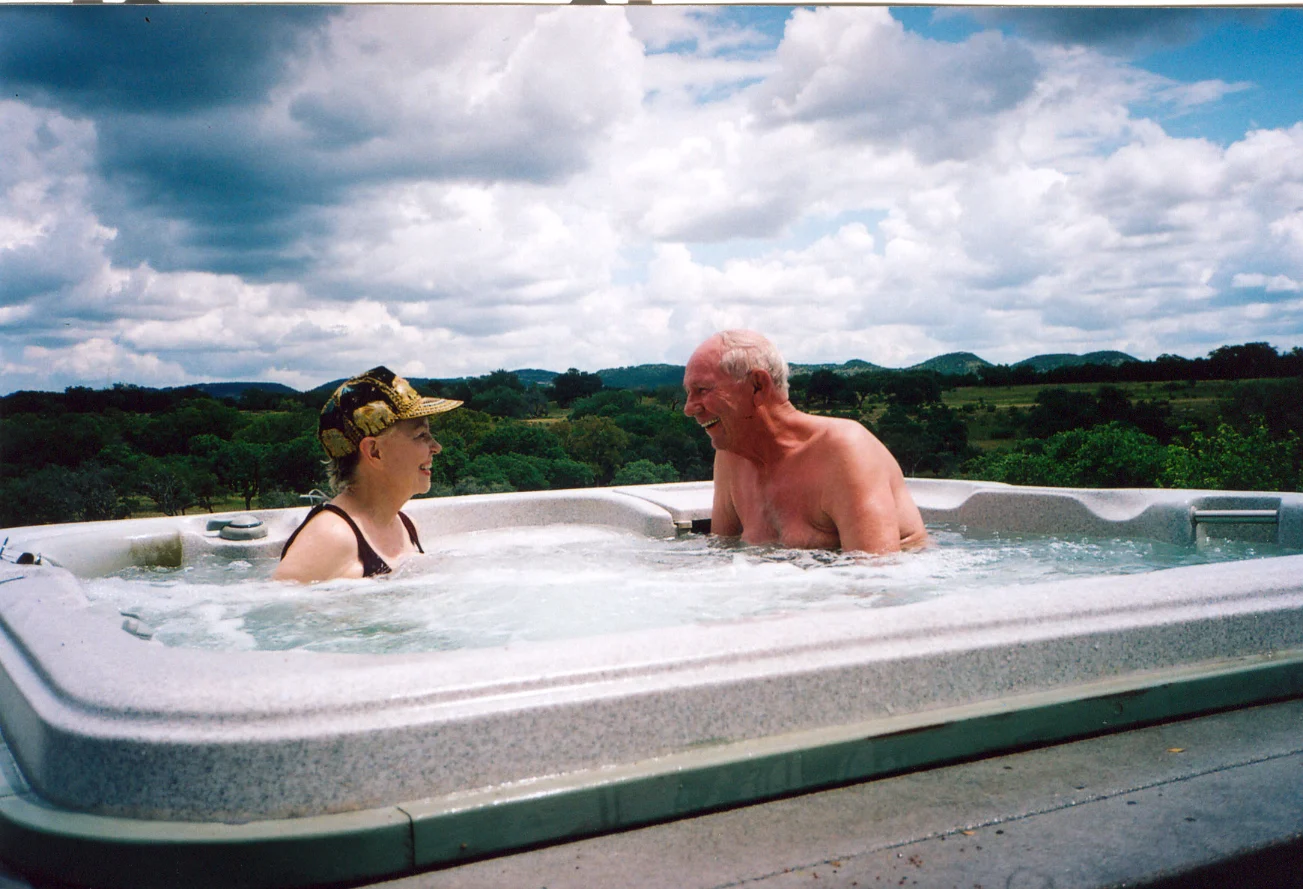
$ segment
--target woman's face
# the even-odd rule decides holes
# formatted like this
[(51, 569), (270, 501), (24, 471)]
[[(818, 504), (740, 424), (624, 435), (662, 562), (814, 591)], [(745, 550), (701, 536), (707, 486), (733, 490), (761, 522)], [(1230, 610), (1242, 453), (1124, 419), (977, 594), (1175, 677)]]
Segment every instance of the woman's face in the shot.
[(431, 485), (432, 457), (441, 452), (442, 448), (430, 431), (427, 417), (397, 422), (378, 436), (388, 472), (392, 473), (395, 479), (410, 479), (413, 495), (427, 492)]

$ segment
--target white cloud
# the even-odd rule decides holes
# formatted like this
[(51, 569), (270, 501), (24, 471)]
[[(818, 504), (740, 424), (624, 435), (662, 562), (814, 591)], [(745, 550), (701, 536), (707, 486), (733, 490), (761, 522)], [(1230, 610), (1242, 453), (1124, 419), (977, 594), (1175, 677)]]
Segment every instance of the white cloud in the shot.
[(136, 353), (111, 340), (99, 337), (92, 338), (63, 347), (53, 348), (30, 346), (23, 350), (23, 357), (26, 367), (40, 368), (40, 372), (55, 378), (66, 377), (106, 385), (112, 382), (127, 380), (161, 386), (172, 385), (175, 380), (186, 375), (181, 365), (163, 361), (152, 355)]
[(490, 13), (467, 7), (431, 10), (414, 6), (377, 10), (357, 6), (333, 19), (313, 56), (296, 64), (293, 77), (276, 91), (262, 125), (322, 164), (348, 170), (359, 176), (419, 174), (424, 169), (442, 170), (445, 174), (550, 180), (582, 167), (589, 146), (641, 100), (636, 85), (644, 58), (624, 16), (617, 11), (498, 8)]
[[(560, 310), (609, 280), (619, 244), (608, 215), (569, 200), (562, 194), (541, 192), (532, 186), (504, 184), (490, 187), (466, 184), (414, 183), (371, 190), (338, 214), (329, 242), (321, 246), (326, 267), (321, 276), (342, 289), (386, 293), (392, 301), (435, 308), (445, 325), (474, 327), (473, 319), (496, 307), (550, 305)], [(415, 305), (406, 311), (424, 311)]]
[(89, 205), (89, 182), (95, 147), (94, 127), (46, 109), (35, 108), (14, 100), (0, 100), (0, 156), (6, 160), (0, 167), (0, 304), (26, 302), (35, 294), (51, 287), (69, 287), (103, 273), (102, 250), (114, 236), (113, 230), (99, 223)]
[(1303, 292), (1303, 282), (1282, 274), (1269, 276), (1261, 273), (1239, 273), (1232, 278), (1232, 286), (1238, 288), (1262, 288), (1268, 293), (1291, 292)]
[(989, 32), (952, 44), (907, 33), (882, 7), (795, 9), (780, 45), (725, 16), (688, 9), (356, 8), (335, 16), (309, 56), (286, 60), (286, 77), (265, 103), (239, 112), (252, 128), (336, 186), (289, 249), (305, 266), (279, 278), (193, 270), (159, 271), (174, 255), (114, 262), (116, 221), (95, 197), (99, 143), (94, 122), (12, 101), (1, 102), (0, 230), (0, 342), (9, 385), (100, 383), (115, 372), (130, 383), (262, 378), (308, 387), (382, 362), (417, 377), (479, 374), (498, 367), (597, 368), (686, 358), (695, 344), (720, 327), (753, 326), (773, 333), (793, 361), (864, 359), (896, 367), (959, 349), (1010, 362), (1037, 352), (1119, 348), (1139, 355), (1196, 354), (1226, 342), (1274, 337), (1281, 347), (1303, 342), (1303, 312), (1291, 298), (1303, 280), (1303, 126), (1251, 132), (1229, 145), (1171, 135), (1143, 109), (1216, 102), (1239, 84), (1173, 82), (1089, 49), (1040, 48)]
[(770, 125), (798, 121), (828, 127), (840, 141), (861, 142), (867, 140), (882, 146), (901, 144), (928, 160), (974, 156), (988, 144), (992, 119), (1020, 103), (1031, 91), (1040, 67), (1030, 49), (1005, 39), (996, 32), (983, 32), (959, 44), (942, 44), (906, 32), (885, 8), (855, 9), (794, 10), (777, 57), (781, 70), (752, 93), (753, 110)]

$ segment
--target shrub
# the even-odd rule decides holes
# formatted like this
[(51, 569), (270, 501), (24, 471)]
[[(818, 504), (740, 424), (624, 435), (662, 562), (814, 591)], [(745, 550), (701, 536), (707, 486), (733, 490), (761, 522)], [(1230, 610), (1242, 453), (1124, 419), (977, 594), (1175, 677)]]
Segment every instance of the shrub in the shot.
[(619, 469), (613, 477), (613, 485), (635, 485), (674, 482), (679, 480), (679, 474), (671, 464), (658, 464), (646, 459), (640, 459), (627, 464)]
[(1168, 458), (1167, 449), (1155, 438), (1130, 427), (1115, 422), (1088, 429), (1076, 429), (1057, 433), (1045, 441), (1022, 441), (1014, 452), (983, 456), (969, 463), (965, 473), (968, 477), (1017, 484), (1082, 487), (1157, 487)]
[(1292, 432), (1274, 441), (1265, 425), (1260, 423), (1245, 434), (1224, 422), (1210, 435), (1192, 432), (1188, 445), (1174, 444), (1169, 447), (1167, 461), (1162, 473), (1162, 483), (1168, 487), (1271, 491), (1298, 491), (1301, 485), (1299, 465), (1300, 455), (1299, 439)]

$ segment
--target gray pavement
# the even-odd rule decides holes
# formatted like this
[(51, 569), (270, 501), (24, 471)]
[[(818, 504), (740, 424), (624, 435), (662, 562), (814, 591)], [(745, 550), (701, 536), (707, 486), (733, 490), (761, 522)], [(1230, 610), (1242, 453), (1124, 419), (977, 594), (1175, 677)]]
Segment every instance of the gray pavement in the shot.
[(1288, 701), (938, 768), (477, 862), (375, 884), (376, 889), (565, 889), (602, 886), (680, 889), (897, 886), (1026, 889), (1152, 885), (1170, 886), (1303, 887), (1303, 701)]

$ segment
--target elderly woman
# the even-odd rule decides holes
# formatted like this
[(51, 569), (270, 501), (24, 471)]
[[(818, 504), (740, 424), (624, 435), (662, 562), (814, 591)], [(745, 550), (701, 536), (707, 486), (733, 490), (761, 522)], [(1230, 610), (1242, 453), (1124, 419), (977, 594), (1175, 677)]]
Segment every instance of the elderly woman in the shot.
[(304, 582), (373, 576), (390, 572), (394, 566), (422, 550), (414, 524), (400, 509), (412, 497), (430, 490), (432, 458), (442, 450), (430, 432), (428, 417), (461, 406), (461, 401), (420, 396), (408, 382), (384, 367), (377, 367), (342, 383), (323, 407), (319, 421), (319, 439), (328, 456), (330, 481), (338, 496), (313, 508), (285, 544), (274, 579)]

